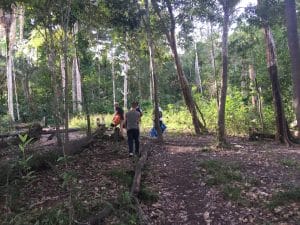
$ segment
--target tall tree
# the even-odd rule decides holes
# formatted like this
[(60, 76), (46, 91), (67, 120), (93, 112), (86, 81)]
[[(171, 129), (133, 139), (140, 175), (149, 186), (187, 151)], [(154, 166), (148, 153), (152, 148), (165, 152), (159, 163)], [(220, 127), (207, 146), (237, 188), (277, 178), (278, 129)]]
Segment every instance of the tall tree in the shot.
[(0, 22), (4, 25), (6, 38), (6, 67), (7, 87), (7, 99), (8, 113), (10, 120), (11, 121), (15, 121), (14, 111), (13, 96), (13, 47), (15, 43), (16, 29), (15, 5), (11, 5), (5, 9), (0, 9), (1, 11), (1, 18), (0, 16), (1, 21)]
[(276, 122), (276, 139), (282, 143), (291, 144), (288, 133), (288, 129), (285, 116), (283, 104), (281, 96), (280, 83), (279, 84), (278, 72), (277, 59), (275, 42), (273, 36), (269, 22), (269, 15), (263, 13), (264, 11), (269, 5), (268, 1), (262, 0), (258, 0), (258, 8), (261, 15), (262, 24), (265, 42), (266, 44), (266, 53), (267, 65), (270, 78), (272, 87), (273, 103), (274, 103)]
[(200, 73), (199, 62), (197, 49), (196, 42), (195, 44), (195, 81), (197, 88), (197, 90), (201, 93), (203, 92), (202, 85), (202, 83)]
[(223, 24), (222, 45), (222, 66), (221, 87), (221, 93), (219, 106), (218, 111), (218, 118), (217, 137), (218, 145), (221, 146), (225, 144), (226, 143), (225, 132), (225, 113), (226, 97), (227, 93), (228, 71), (228, 31), (230, 23), (229, 18), (230, 20), (230, 15), (233, 11), (239, 0), (219, 0), (220, 4), (222, 5), (223, 11)]
[(150, 12), (149, 7), (148, 0), (145, 0), (145, 10), (146, 8), (145, 24), (147, 36), (148, 45), (150, 62), (151, 83), (151, 87), (153, 87), (153, 97), (152, 97), (154, 105), (154, 124), (157, 131), (158, 136), (158, 140), (161, 141), (163, 140), (162, 132), (161, 130), (159, 118), (159, 107), (158, 88), (157, 69), (155, 61), (155, 50), (153, 40), (151, 27), (150, 20)]
[(161, 14), (162, 14), (158, 4), (156, 0), (152, 0), (152, 4), (154, 8), (155, 11), (159, 17), (160, 18), (160, 22), (163, 24), (163, 28), (169, 44), (172, 51), (177, 71), (177, 74), (185, 102), (191, 114), (194, 127), (195, 131), (196, 134), (200, 134), (201, 132), (206, 130), (205, 126), (201, 123), (198, 117), (196, 108), (196, 104), (192, 96), (192, 94), (182, 67), (181, 61), (178, 54), (176, 39), (175, 32), (176, 23), (175, 19), (172, 5), (170, 1), (168, 0), (165, 1), (170, 21), (170, 27), (168, 28), (166, 24), (167, 24)]
[(300, 55), (299, 40), (297, 26), (297, 18), (296, 11), (295, 0), (285, 0), (285, 12), (287, 29), (288, 41), (289, 50), (291, 61), (291, 66), (293, 85), (294, 100), (293, 105), (294, 105), (297, 123), (298, 130), (300, 131), (300, 62)]

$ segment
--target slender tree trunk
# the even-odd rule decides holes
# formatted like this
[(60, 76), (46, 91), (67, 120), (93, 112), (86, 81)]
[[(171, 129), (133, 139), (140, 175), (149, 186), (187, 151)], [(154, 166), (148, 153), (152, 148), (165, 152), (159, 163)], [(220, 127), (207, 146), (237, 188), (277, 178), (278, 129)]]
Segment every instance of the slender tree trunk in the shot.
[(225, 132), (225, 110), (227, 91), (228, 70), (228, 39), (229, 19), (229, 9), (228, 7), (224, 7), (224, 14), (222, 42), (222, 65), (221, 90), (220, 105), (219, 103), (218, 118), (217, 137), (218, 145), (221, 146), (225, 144), (226, 143)]
[(255, 70), (253, 64), (250, 64), (249, 67), (249, 76), (251, 83), (250, 87), (252, 95), (252, 106), (253, 106), (255, 111), (259, 114), (260, 121), (260, 125), (262, 130), (262, 134), (264, 131), (264, 125), (262, 109), (262, 102), (259, 88), (257, 82)]
[(276, 126), (277, 130), (276, 135), (276, 139), (282, 143), (284, 143), (291, 144), (290, 139), (289, 141), (287, 126), (285, 118), (284, 110), (282, 101), (281, 96), (280, 86), (278, 78), (278, 72), (277, 65), (276, 52), (275, 45), (271, 30), (269, 26), (265, 24), (263, 28), (265, 39), (266, 45), (266, 49), (267, 65), (269, 73), (272, 86), (272, 90), (274, 106), (276, 115), (275, 114), (276, 120)]
[(115, 61), (114, 56), (115, 58), (114, 52), (115, 54), (114, 50), (115, 51), (113, 47), (112, 52), (112, 66), (111, 64), (112, 68), (112, 77), (113, 93), (113, 104), (115, 104), (116, 100), (116, 89), (115, 80), (116, 82), (115, 73), (115, 64), (114, 59)]
[(61, 120), (60, 111), (60, 107), (59, 100), (60, 96), (58, 88), (58, 80), (56, 71), (55, 66), (55, 51), (53, 35), (53, 31), (51, 27), (48, 27), (49, 37), (46, 36), (46, 43), (48, 43), (48, 67), (50, 71), (51, 75), (51, 79), (53, 91), (53, 112), (55, 127), (56, 131), (57, 143), (60, 146), (62, 146), (62, 142), (61, 135), (59, 131), (60, 127), (60, 118)]
[(210, 24), (210, 32), (211, 48), (211, 63), (213, 71), (213, 75), (215, 84), (216, 93), (217, 107), (219, 107), (219, 87), (217, 79), (216, 67), (215, 56), (215, 46), (213, 38), (213, 31), (212, 24)]
[(150, 21), (149, 8), (148, 2), (147, 0), (145, 1), (146, 17), (146, 21), (145, 23), (147, 35), (148, 44), (149, 52), (150, 65), (151, 81), (153, 88), (154, 117), (154, 125), (157, 131), (158, 136), (158, 140), (161, 141), (163, 140), (162, 131), (160, 126), (159, 115), (159, 107), (158, 88), (158, 83), (156, 71), (157, 71), (155, 62), (154, 53), (154, 47), (153, 42), (152, 33), (150, 25)]
[(23, 5), (20, 5), (19, 10), (19, 40), (22, 41), (24, 36), (24, 18), (25, 10)]
[(128, 64), (129, 60), (128, 53), (126, 50), (125, 55), (125, 61), (123, 71), (124, 79), (123, 94), (123, 98), (124, 104), (123, 106), (124, 110), (126, 110), (128, 106), (128, 71), (129, 67)]
[[(72, 62), (72, 91), (73, 113), (78, 113), (82, 112), (82, 86), (79, 62), (77, 54), (77, 51), (75, 51)], [(79, 29), (79, 25), (77, 21), (74, 25), (73, 29), (73, 33), (76, 34), (77, 34)]]
[(61, 73), (61, 78), (62, 94), (64, 97), (65, 93), (65, 83), (66, 75), (65, 70), (66, 64), (65, 60), (63, 56), (60, 56)]
[(77, 80), (76, 71), (76, 63), (77, 65), (76, 57), (73, 57), (72, 68), (72, 97), (73, 113), (76, 113), (78, 111), (77, 106), (77, 89), (76, 85), (77, 83), (76, 78)]
[(289, 50), (291, 61), (291, 67), (293, 84), (294, 98), (294, 107), (296, 116), (297, 124), (298, 131), (300, 131), (300, 53), (299, 42), (297, 26), (297, 18), (296, 11), (295, 0), (285, 0), (285, 11), (287, 28), (288, 42)]
[(76, 83), (77, 92), (76, 90), (77, 96), (77, 108), (79, 113), (83, 112), (82, 111), (82, 85), (80, 69), (78, 68), (80, 68), (78, 58), (76, 55), (76, 79), (77, 85)]
[(69, 75), (68, 66), (68, 37), (69, 31), (68, 26), (69, 28), (69, 23), (71, 7), (71, 0), (67, 0), (67, 8), (65, 13), (62, 13), (62, 17), (61, 21), (63, 29), (63, 38), (62, 42), (63, 56), (63, 62), (64, 78), (64, 86), (63, 91), (64, 91), (63, 95), (64, 103), (64, 125), (65, 129), (64, 136), (64, 144), (67, 144), (69, 140), (69, 101), (68, 92), (69, 78), (68, 73)]
[[(178, 78), (181, 88), (185, 102), (191, 114), (195, 132), (198, 136), (201, 132), (201, 130), (205, 131), (206, 130), (204, 126), (200, 121), (198, 117), (194, 100), (192, 96), (192, 94), (185, 75), (183, 71), (180, 59), (178, 55), (175, 34), (175, 19), (173, 14), (173, 10), (171, 4), (169, 0), (166, 0), (167, 6), (171, 21), (171, 27), (169, 32), (165, 24), (164, 26), (165, 28), (165, 33), (171, 49), (172, 51), (177, 71)], [(156, 12), (161, 19), (161, 14), (156, 0), (152, 0), (152, 3)], [(163, 19), (160, 20), (163, 21)]]
[(18, 97), (17, 88), (16, 79), (16, 75), (14, 66), (14, 62), (13, 64), (13, 69), (12, 67), (13, 71), (13, 78), (14, 88), (14, 92), (16, 104), (16, 110), (17, 116), (17, 120), (20, 121), (20, 117), (19, 104)]
[(255, 85), (256, 75), (253, 64), (250, 64), (249, 67), (249, 73), (250, 83), (251, 81), (250, 85), (251, 99), (251, 100), (253, 108), (256, 112), (257, 108), (257, 95), (255, 93)]
[(126, 110), (128, 105), (128, 76), (126, 72), (124, 75), (124, 81), (123, 94), (123, 98), (124, 104), (123, 106), (124, 110)]
[(10, 9), (12, 10), (9, 12), (4, 12), (3, 21), (4, 19), (3, 23), (5, 27), (6, 41), (7, 48), (6, 49), (6, 67), (7, 87), (7, 96), (8, 114), (11, 122), (15, 121), (14, 113), (13, 98), (13, 69), (12, 71), (13, 63), (13, 48), (14, 42), (13, 37), (15, 37), (15, 34), (12, 34), (15, 32), (15, 28), (14, 28), (16, 24), (15, 21), (14, 9)]
[(197, 49), (196, 42), (195, 45), (195, 82), (198, 90), (201, 94), (203, 92), (202, 85), (202, 83), (200, 73), (199, 63)]

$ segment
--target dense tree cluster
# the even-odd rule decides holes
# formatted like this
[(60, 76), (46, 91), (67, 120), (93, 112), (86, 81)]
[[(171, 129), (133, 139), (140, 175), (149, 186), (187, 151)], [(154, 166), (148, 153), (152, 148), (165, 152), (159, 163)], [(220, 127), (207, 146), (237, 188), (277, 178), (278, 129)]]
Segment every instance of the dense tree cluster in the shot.
[[(300, 123), (299, 65), (299, 42), (297, 30), (299, 17), (295, 1), (282, 1), (260, 0), (257, 5), (250, 5), (241, 9), (238, 0), (195, 1), (159, 0), (144, 1), (130, 0), (64, 0), (54, 1), (46, 0), (38, 1), (6, 0), (0, 2), (0, 105), (1, 123), (11, 126), (14, 121), (28, 122), (46, 117), (49, 123), (57, 127), (63, 126), (68, 130), (70, 117), (80, 114), (92, 114), (112, 112), (113, 101), (123, 102), (126, 109), (130, 100), (139, 100), (144, 107), (154, 108), (157, 128), (159, 105), (185, 105), (191, 116), (195, 132), (200, 134), (209, 130), (216, 131), (220, 146), (226, 143), (226, 123), (231, 122), (226, 112), (226, 104), (230, 104), (234, 98), (246, 107), (248, 115), (246, 124), (249, 128), (261, 131), (275, 131), (272, 121), (276, 121), (276, 131), (278, 140), (289, 143), (291, 139), (288, 130), (288, 122), (295, 120)], [(214, 102), (214, 107), (217, 111), (213, 126), (207, 126), (207, 112), (202, 102)], [(269, 116), (265, 111), (274, 112), (275, 116)]]

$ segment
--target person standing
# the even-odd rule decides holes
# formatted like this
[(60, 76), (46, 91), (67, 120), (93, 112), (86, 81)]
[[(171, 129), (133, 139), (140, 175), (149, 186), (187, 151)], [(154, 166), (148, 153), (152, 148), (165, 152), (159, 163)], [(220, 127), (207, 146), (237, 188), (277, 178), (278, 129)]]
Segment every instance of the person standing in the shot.
[(124, 116), (124, 112), (122, 108), (120, 107), (118, 102), (115, 102), (114, 105), (115, 112), (113, 118), (113, 120), (111, 126), (116, 128), (119, 124), (120, 126), (120, 135), (123, 136), (123, 132)]
[[(133, 102), (131, 105), (131, 109), (125, 115), (125, 121), (127, 132), (128, 143), (129, 151), (129, 155), (131, 158), (134, 154), (134, 153), (139, 156), (140, 155), (139, 148), (139, 135), (140, 137), (139, 125), (141, 114), (136, 109), (138, 105), (137, 106), (137, 102)], [(134, 144), (135, 146), (135, 152), (133, 151), (134, 149)]]

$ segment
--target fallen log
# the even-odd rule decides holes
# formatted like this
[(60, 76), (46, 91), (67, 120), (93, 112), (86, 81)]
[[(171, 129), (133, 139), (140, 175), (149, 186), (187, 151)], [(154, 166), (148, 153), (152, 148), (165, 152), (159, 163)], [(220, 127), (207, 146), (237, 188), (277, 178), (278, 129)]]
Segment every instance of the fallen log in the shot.
[(140, 192), (141, 180), (142, 174), (142, 170), (146, 162), (148, 154), (148, 150), (146, 149), (145, 149), (141, 152), (141, 156), (139, 160), (136, 165), (135, 169), (135, 173), (132, 186), (130, 191), (131, 195), (136, 195)]
[[(65, 155), (69, 156), (79, 154), (91, 144), (92, 140), (87, 137), (81, 139), (68, 142), (64, 147), (55, 145), (56, 146), (47, 147), (47, 149), (41, 147), (34, 149), (34, 152), (38, 152), (31, 155), (31, 157), (28, 161), (28, 167), (30, 171), (39, 171), (43, 170), (50, 169), (52, 165), (57, 163), (57, 160)], [(0, 164), (0, 186), (6, 183), (22, 177), (25, 173), (24, 168), (20, 164), (18, 160), (11, 160), (4, 163)]]
[[(16, 137), (21, 134), (22, 135), (26, 134), (29, 131), (22, 130), (21, 131), (17, 131), (8, 133), (0, 134), (0, 138), (15, 137)], [(41, 134), (44, 135), (50, 134), (54, 134), (58, 132), (60, 133), (64, 133), (65, 131), (65, 129), (61, 129), (57, 131), (53, 129), (45, 128), (44, 128), (41, 130)], [(77, 128), (71, 128), (67, 130), (69, 131), (67, 132), (73, 132), (82, 131), (85, 129)]]

